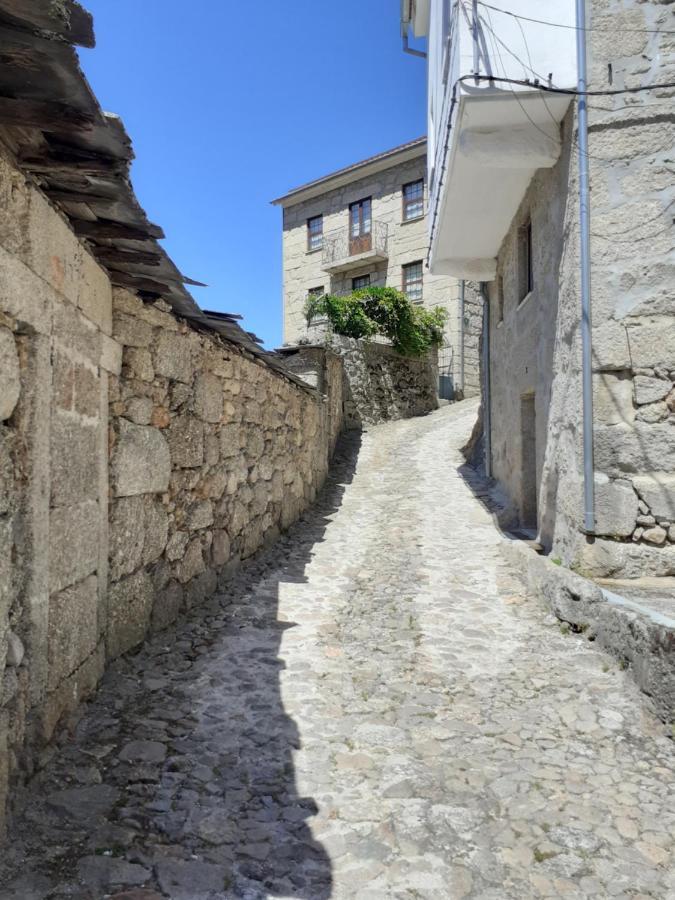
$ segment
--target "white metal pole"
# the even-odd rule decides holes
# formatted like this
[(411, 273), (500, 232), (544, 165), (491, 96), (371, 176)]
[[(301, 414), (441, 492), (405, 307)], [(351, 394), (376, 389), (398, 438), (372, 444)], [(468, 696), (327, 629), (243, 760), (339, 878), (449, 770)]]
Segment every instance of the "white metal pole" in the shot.
[(591, 286), (590, 255), (590, 204), (588, 150), (587, 84), (586, 12), (585, 0), (576, 0), (576, 10), (577, 22), (576, 39), (578, 74), (578, 150), (579, 184), (581, 306), (582, 368), (584, 501), (584, 531), (589, 534), (595, 534), (594, 493), (593, 403), (592, 357)]

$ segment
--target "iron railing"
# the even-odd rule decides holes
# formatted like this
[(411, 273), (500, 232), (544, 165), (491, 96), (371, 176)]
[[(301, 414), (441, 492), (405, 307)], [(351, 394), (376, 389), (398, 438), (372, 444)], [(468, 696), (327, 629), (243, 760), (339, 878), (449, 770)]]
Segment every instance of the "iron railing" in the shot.
[(369, 233), (352, 236), (349, 226), (324, 234), (323, 245), (322, 263), (324, 267), (334, 266), (342, 261), (347, 261), (352, 257), (371, 252), (386, 259), (388, 240), (388, 225), (384, 222), (373, 219)]

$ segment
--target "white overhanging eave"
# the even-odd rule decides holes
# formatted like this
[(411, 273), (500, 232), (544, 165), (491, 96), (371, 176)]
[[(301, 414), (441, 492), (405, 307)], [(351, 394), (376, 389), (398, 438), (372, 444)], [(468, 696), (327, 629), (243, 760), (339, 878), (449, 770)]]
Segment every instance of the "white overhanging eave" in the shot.
[(572, 98), (568, 95), (546, 94), (538, 90), (513, 92), (494, 88), (468, 88), (461, 86), (446, 153), (439, 170), (445, 172), (435, 198), (436, 212), (430, 250), (430, 269), (435, 274), (446, 274), (473, 280), (493, 280), (496, 274), (496, 257), (536, 169), (553, 167), (561, 155), (560, 125)]

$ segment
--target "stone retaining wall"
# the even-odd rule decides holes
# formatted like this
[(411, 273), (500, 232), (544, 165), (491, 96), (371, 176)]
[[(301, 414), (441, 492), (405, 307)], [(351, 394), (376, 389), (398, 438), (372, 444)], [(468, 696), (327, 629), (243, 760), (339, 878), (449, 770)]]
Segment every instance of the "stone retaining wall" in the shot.
[(326, 375), (327, 360), (341, 360), (341, 373), (345, 428), (356, 429), (386, 421), (422, 415), (438, 408), (438, 375), (437, 352), (433, 351), (425, 357), (410, 357), (397, 354), (389, 344), (359, 340), (335, 334), (326, 335), (324, 344), (305, 345), (283, 348), (287, 366), (310, 383), (325, 391), (327, 379), (335, 378), (338, 370), (334, 368)]

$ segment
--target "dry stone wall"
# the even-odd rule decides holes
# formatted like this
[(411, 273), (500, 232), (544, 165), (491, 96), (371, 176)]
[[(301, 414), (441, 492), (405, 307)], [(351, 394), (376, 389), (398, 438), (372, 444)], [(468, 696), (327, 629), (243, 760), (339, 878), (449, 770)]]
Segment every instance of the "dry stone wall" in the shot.
[(292, 381), (210, 333), (197, 331), (177, 319), (162, 302), (146, 304), (126, 291), (113, 291), (108, 277), (39, 190), (20, 172), (8, 151), (0, 149), (0, 837), (9, 793), (40, 764), (43, 749), (95, 687), (108, 661), (141, 642), (150, 629), (159, 629), (222, 585), (231, 569), (290, 524), (313, 499), (322, 482), (341, 423), (341, 378), (332, 376), (330, 397)]
[(219, 579), (290, 525), (315, 497), (327, 470), (330, 454), (341, 425), (341, 403), (324, 401), (310, 388), (304, 390), (209, 334), (195, 332), (179, 321), (159, 302), (149, 306), (125, 291), (114, 292), (114, 335), (123, 347), (122, 371), (110, 384), (111, 466), (110, 552), (110, 626), (108, 632), (108, 656), (113, 657), (141, 641), (148, 628), (163, 628), (181, 611), (214, 593)]
[[(284, 350), (287, 366), (310, 383), (315, 385), (330, 396), (340, 394), (343, 407), (344, 428), (358, 429), (386, 421), (422, 415), (438, 408), (438, 379), (437, 352), (433, 351), (424, 357), (401, 356), (386, 343), (363, 341), (331, 333), (324, 337), (325, 343), (309, 346), (303, 344)], [(336, 391), (335, 384), (339, 380), (342, 390)]]

